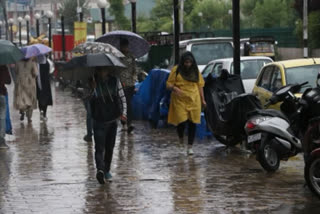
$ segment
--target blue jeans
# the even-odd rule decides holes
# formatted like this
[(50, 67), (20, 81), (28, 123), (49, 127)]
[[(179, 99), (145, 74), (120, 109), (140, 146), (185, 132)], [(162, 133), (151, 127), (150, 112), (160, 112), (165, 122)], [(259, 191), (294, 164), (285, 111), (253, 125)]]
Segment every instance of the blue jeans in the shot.
[(86, 110), (86, 121), (87, 135), (88, 137), (92, 137), (92, 129), (93, 123), (91, 115), (91, 111), (90, 102), (89, 100), (85, 100), (84, 103)]
[(0, 96), (0, 143), (5, 141), (4, 136), (5, 138), (6, 126), (6, 100), (5, 96), (1, 95)]
[(95, 159), (97, 170), (103, 170), (105, 173), (110, 171), (111, 163), (113, 154), (113, 150), (115, 145), (117, 130), (117, 121), (112, 122), (107, 124), (95, 121), (94, 120), (93, 126), (94, 130), (95, 152)]

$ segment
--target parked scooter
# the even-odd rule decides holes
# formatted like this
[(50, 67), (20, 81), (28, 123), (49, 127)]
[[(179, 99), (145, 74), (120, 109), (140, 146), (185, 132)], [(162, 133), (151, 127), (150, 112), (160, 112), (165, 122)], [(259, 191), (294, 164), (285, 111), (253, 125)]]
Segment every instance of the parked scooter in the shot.
[(310, 106), (307, 113), (309, 114), (311, 118), (308, 122), (305, 134), (303, 140), (303, 145), (305, 164), (304, 174), (305, 180), (310, 190), (320, 198), (320, 86), (319, 82), (320, 78), (320, 72), (317, 79), (317, 88), (311, 89), (305, 92), (301, 99), (308, 101), (307, 102)]
[(298, 98), (294, 94), (299, 92), (303, 86), (307, 84), (307, 82), (300, 84), (288, 85), (281, 88), (274, 93), (266, 105), (266, 107), (281, 102), (283, 102), (280, 107), (281, 111), (271, 109), (259, 110), (253, 114), (257, 115), (248, 120), (245, 126), (245, 130), (248, 136), (247, 141), (248, 148), (255, 152), (258, 161), (265, 170), (271, 172), (275, 171), (279, 168), (280, 160), (285, 160), (302, 152), (302, 142), (301, 142), (306, 125), (306, 122), (311, 118), (308, 114), (308, 109), (312, 107), (308, 102), (308, 100)]

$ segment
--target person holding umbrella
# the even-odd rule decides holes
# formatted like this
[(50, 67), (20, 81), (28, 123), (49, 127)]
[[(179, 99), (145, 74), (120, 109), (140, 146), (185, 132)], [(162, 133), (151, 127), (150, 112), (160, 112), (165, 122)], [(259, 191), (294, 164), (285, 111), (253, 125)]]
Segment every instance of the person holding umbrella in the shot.
[(127, 105), (122, 86), (118, 78), (111, 74), (113, 68), (107, 67), (96, 67), (96, 71), (93, 86), (94, 84), (94, 94), (91, 100), (91, 112), (93, 120), (94, 120), (93, 125), (95, 145), (95, 159), (97, 170), (96, 178), (100, 184), (104, 184), (106, 180), (111, 181), (112, 177), (110, 170), (117, 131), (117, 121), (119, 117), (124, 124), (126, 122), (127, 112)]
[(135, 33), (128, 31), (120, 30), (112, 31), (105, 34), (98, 38), (95, 42), (101, 42), (110, 44), (119, 49), (125, 56), (124, 58), (120, 58), (127, 67), (127, 69), (120, 74), (120, 80), (123, 85), (128, 104), (128, 116), (127, 127), (128, 127), (127, 131), (130, 135), (134, 128), (132, 125), (132, 118), (131, 101), (134, 93), (135, 87), (135, 83), (137, 79), (138, 71), (135, 63), (135, 59), (144, 56), (149, 51), (150, 47), (149, 43), (143, 38), (139, 35)]
[(124, 91), (126, 98), (128, 106), (128, 115), (127, 124), (123, 124), (123, 126), (127, 126), (127, 130), (128, 134), (132, 134), (134, 127), (132, 124), (132, 111), (131, 104), (132, 98), (135, 92), (135, 83), (137, 79), (137, 70), (134, 56), (130, 53), (129, 48), (129, 41), (125, 38), (121, 38), (120, 41), (120, 51), (126, 56), (122, 58), (121, 58), (123, 63), (127, 67), (125, 71), (121, 72), (120, 76), (120, 80), (124, 88)]
[(30, 57), (32, 58), (24, 59), (16, 63), (15, 69), (16, 79), (14, 93), (14, 108), (20, 111), (20, 120), (23, 121), (26, 113), (29, 123), (32, 122), (32, 116), (33, 110), (37, 108), (36, 84), (36, 78), (39, 72), (38, 70), (37, 61), (35, 57)]
[(10, 84), (11, 82), (10, 74), (6, 65), (0, 65), (0, 149), (4, 149), (8, 148), (8, 147), (5, 142), (6, 124), (6, 105), (7, 107), (6, 100), (7, 90), (5, 86), (5, 84)]

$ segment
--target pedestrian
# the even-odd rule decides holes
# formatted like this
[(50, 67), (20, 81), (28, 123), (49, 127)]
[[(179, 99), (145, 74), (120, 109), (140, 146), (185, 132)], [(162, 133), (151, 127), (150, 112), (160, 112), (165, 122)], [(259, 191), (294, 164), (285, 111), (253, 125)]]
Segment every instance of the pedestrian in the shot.
[(94, 87), (93, 84), (93, 79), (94, 78), (90, 77), (87, 82), (82, 99), (84, 103), (86, 111), (86, 128), (87, 132), (83, 139), (88, 142), (92, 142), (93, 128), (91, 112), (90, 102), (90, 98), (93, 92)]
[(0, 149), (7, 149), (8, 147), (5, 141), (6, 125), (6, 100), (7, 90), (5, 86), (5, 84), (10, 84), (11, 82), (11, 78), (8, 69), (6, 65), (0, 65)]
[(169, 109), (168, 118), (168, 123), (172, 124), (177, 126), (177, 131), (180, 145), (183, 146), (184, 144), (184, 134), (185, 126), (188, 125), (188, 141), (187, 154), (192, 155), (193, 153), (192, 146), (194, 141), (196, 130), (196, 124), (200, 124), (201, 114), (201, 105), (206, 108), (206, 104), (203, 93), (204, 80), (198, 69), (197, 64), (194, 57), (191, 52), (185, 52), (181, 57), (180, 62), (177, 66), (173, 67), (168, 78), (167, 83), (167, 88), (172, 91)]
[(14, 108), (20, 111), (20, 120), (23, 121), (26, 113), (29, 123), (32, 122), (32, 114), (33, 110), (37, 108), (36, 78), (38, 74), (38, 67), (36, 62), (36, 58), (33, 57), (28, 59), (24, 59), (16, 63), (15, 69), (16, 79), (14, 93)]
[(51, 88), (50, 79), (50, 65), (47, 59), (47, 56), (44, 56), (44, 63), (40, 63), (39, 68), (39, 72), (37, 84), (37, 96), (38, 104), (40, 112), (40, 118), (45, 121), (47, 120), (47, 108), (50, 104), (52, 106), (53, 104)]
[(124, 91), (126, 98), (128, 109), (128, 114), (127, 123), (123, 125), (123, 130), (127, 130), (128, 134), (132, 134), (134, 129), (134, 127), (132, 124), (132, 118), (133, 116), (131, 104), (133, 96), (135, 92), (135, 85), (137, 78), (137, 69), (134, 56), (130, 53), (129, 48), (129, 42), (126, 38), (121, 38), (120, 41), (120, 51), (126, 56), (122, 58), (121, 59), (123, 64), (127, 67), (120, 75), (120, 80), (123, 86)]
[(113, 153), (113, 149), (114, 149), (117, 131), (117, 124), (119, 117), (124, 124), (126, 122), (127, 106), (125, 96), (120, 81), (117, 77), (110, 74), (112, 72), (112, 68), (102, 67), (97, 67), (93, 85), (94, 85), (94, 92), (90, 102), (92, 118), (93, 118), (93, 124), (95, 147), (95, 159), (97, 171), (96, 178), (100, 184), (104, 184), (106, 180), (111, 181), (112, 177), (110, 170)]

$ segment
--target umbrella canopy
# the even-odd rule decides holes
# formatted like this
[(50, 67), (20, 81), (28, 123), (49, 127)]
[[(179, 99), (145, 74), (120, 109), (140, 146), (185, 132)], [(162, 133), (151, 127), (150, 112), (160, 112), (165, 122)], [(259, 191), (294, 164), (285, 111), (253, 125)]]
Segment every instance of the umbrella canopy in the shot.
[(11, 64), (12, 64), (20, 60), (24, 57), (23, 53), (21, 52), (19, 48), (17, 48), (14, 44), (7, 40), (0, 40), (0, 65)]
[(110, 67), (125, 68), (126, 66), (115, 56), (109, 53), (95, 53), (93, 54), (89, 54), (72, 58), (66, 65), (66, 68), (81, 67)]
[(118, 49), (120, 49), (120, 38), (124, 38), (128, 40), (129, 42), (129, 49), (132, 54), (137, 58), (138, 58), (144, 55), (148, 52), (150, 47), (147, 41), (139, 35), (129, 31), (124, 31), (120, 30), (118, 31), (113, 31), (105, 34), (100, 37), (95, 41), (99, 42), (108, 43), (112, 45)]
[(73, 53), (87, 54), (90, 53), (110, 53), (117, 57), (125, 57), (120, 51), (113, 46), (109, 44), (105, 43), (97, 42), (87, 42), (79, 45), (72, 50)]
[(21, 48), (21, 51), (24, 53), (25, 57), (25, 58), (29, 58), (37, 56), (46, 54), (52, 51), (52, 49), (45, 45), (41, 44), (35, 44), (31, 45)]

